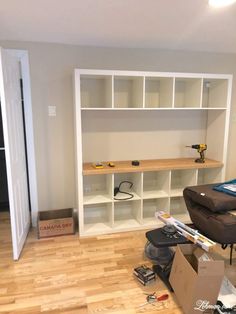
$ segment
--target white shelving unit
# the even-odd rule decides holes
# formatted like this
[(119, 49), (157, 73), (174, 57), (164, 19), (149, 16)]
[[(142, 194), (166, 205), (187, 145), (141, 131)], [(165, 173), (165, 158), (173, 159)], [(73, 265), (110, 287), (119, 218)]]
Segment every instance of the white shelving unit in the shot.
[[(76, 136), (79, 232), (81, 236), (94, 235), (138, 229), (158, 227), (159, 223), (154, 216), (156, 210), (164, 210), (184, 222), (188, 222), (189, 218), (183, 197), (183, 189), (187, 186), (202, 184), (221, 182), (225, 177), (232, 82), (232, 76), (219, 74), (147, 72), (125, 71), (95, 70), (87, 70), (75, 69), (75, 116)], [(198, 156), (197, 152), (184, 146), (198, 143), (206, 143), (208, 147), (206, 154), (206, 162), (202, 164), (194, 162)], [(129, 183), (122, 184), (121, 189), (133, 195), (133, 199), (125, 199), (127, 194), (119, 193), (114, 197), (114, 188), (124, 181), (132, 182), (131, 189)], [(103, 169), (94, 169), (92, 162), (103, 161), (104, 165)], [(140, 159), (140, 166), (131, 166), (131, 160)], [(115, 164), (114, 169), (107, 165), (112, 160)]]

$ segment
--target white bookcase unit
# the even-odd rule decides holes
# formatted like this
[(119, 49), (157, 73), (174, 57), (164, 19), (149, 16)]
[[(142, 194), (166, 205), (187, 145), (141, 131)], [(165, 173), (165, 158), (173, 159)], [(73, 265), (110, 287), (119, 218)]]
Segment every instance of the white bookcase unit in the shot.
[[(160, 222), (156, 220), (154, 215), (157, 210), (164, 210), (184, 222), (188, 222), (189, 218), (183, 197), (183, 189), (187, 186), (220, 182), (224, 180), (227, 155), (227, 150), (232, 80), (232, 75), (150, 72), (95, 70), (75, 69), (75, 120), (76, 142), (77, 178), (77, 197), (79, 228), (80, 236), (96, 235), (138, 229), (159, 227)], [(205, 163), (196, 163), (195, 159), (199, 157), (197, 151), (185, 146), (200, 143), (207, 143), (206, 159)], [(134, 198), (128, 199), (126, 194), (118, 193), (114, 198), (114, 188), (124, 181), (132, 182), (132, 187), (127, 183), (122, 184), (122, 190), (132, 194)], [(92, 165), (96, 162), (103, 162), (103, 168), (97, 169)], [(140, 166), (132, 166), (131, 160), (140, 160)], [(114, 162), (115, 167), (109, 167), (108, 162)]]

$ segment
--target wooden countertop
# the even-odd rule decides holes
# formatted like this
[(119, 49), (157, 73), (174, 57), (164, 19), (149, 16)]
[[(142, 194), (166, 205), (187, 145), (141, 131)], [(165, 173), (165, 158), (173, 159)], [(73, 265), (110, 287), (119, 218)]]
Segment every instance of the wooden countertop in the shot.
[(130, 161), (113, 161), (116, 167), (109, 167), (107, 162), (102, 162), (104, 167), (100, 169), (94, 168), (92, 163), (83, 163), (83, 175), (109, 174), (116, 173), (139, 172), (154, 171), (167, 170), (190, 169), (213, 168), (219, 168), (224, 166), (222, 162), (209, 159), (205, 159), (205, 163), (196, 163), (194, 158), (177, 158), (173, 159), (168, 159), (146, 160), (140, 160), (140, 166), (132, 166)]

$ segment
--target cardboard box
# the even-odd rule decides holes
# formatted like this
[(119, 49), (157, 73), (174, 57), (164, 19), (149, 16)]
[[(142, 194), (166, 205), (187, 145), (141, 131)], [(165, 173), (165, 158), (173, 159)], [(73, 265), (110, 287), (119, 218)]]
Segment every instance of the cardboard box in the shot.
[(52, 237), (55, 236), (73, 234), (75, 233), (75, 224), (73, 214), (73, 210), (72, 208), (69, 208), (65, 209), (61, 209), (45, 211), (40, 211), (38, 214), (38, 238)]
[(176, 251), (173, 263), (169, 280), (176, 295), (176, 297), (184, 312), (184, 313), (189, 314), (200, 313), (210, 309), (216, 304), (224, 274), (224, 262), (212, 260), (205, 251), (193, 244), (187, 244), (183, 245), (178, 245)]

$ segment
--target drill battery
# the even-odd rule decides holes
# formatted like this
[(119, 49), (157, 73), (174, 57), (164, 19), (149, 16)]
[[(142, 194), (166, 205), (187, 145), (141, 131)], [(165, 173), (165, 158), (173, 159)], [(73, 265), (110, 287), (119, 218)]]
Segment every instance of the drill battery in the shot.
[(155, 273), (148, 267), (144, 265), (143, 265), (134, 269), (133, 272), (134, 275), (144, 286), (149, 284), (155, 281), (156, 277)]

